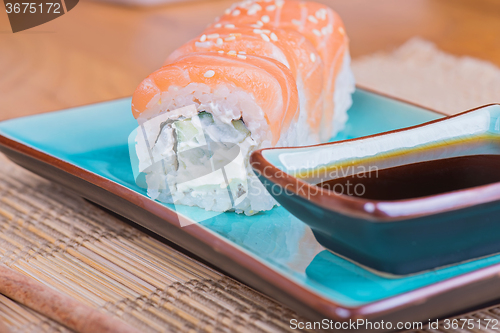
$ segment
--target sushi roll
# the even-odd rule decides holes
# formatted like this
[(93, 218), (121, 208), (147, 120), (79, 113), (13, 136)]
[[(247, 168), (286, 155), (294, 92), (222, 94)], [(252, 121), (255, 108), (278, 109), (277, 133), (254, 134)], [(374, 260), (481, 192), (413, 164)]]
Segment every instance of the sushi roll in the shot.
[[(326, 141), (344, 126), (354, 87), (354, 81), (349, 64), (348, 40), (341, 21), (337, 14), (327, 7), (315, 2), (277, 1), (246, 1), (234, 5), (200, 35), (179, 48), (168, 57), (164, 66), (147, 77), (134, 92), (132, 103), (132, 112), (142, 129), (139, 134), (146, 138), (147, 144), (138, 139), (136, 149), (138, 158), (146, 175), (148, 194), (151, 198), (164, 202), (200, 207), (211, 211), (225, 211), (232, 210), (249, 215), (272, 208), (276, 204), (253, 173), (249, 163), (251, 151), (265, 147), (313, 144)], [(221, 172), (209, 174), (201, 169), (202, 165), (213, 165), (217, 155), (214, 151), (217, 142), (222, 143), (226, 150), (235, 152), (231, 167), (219, 168)]]

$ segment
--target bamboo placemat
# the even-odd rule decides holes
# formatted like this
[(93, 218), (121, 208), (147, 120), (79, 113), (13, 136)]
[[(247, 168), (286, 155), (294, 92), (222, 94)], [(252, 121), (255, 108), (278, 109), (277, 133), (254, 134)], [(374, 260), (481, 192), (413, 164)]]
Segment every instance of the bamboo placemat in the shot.
[[(0, 154), (0, 262), (20, 272), (73, 297), (83, 303), (116, 316), (145, 332), (290, 332), (288, 323), (291, 318), (298, 318), (297, 314), (267, 297), (223, 275), (124, 223), (73, 194), (18, 167)], [(0, 317), (15, 331), (23, 332), (58, 331), (65, 332), (64, 328), (5, 297), (0, 297)]]
[[(16, 166), (0, 154), (0, 261), (13, 269), (71, 296), (85, 304), (121, 319), (144, 332), (288, 332), (290, 319), (306, 320), (284, 306), (135, 229), (67, 191)], [(359, 83), (451, 113), (492, 101), (500, 96), (500, 69), (473, 59), (459, 59), (438, 51), (429, 43), (415, 39), (391, 54), (379, 54), (358, 60), (352, 63)], [(14, 332), (66, 332), (70, 330), (0, 294), (0, 319)], [(500, 306), (461, 316), (461, 318), (500, 318)], [(490, 84), (487, 93), (473, 86), (478, 80)], [(441, 89), (440, 96), (424, 93)], [(447, 107), (443, 107), (443, 99), (448, 100)]]

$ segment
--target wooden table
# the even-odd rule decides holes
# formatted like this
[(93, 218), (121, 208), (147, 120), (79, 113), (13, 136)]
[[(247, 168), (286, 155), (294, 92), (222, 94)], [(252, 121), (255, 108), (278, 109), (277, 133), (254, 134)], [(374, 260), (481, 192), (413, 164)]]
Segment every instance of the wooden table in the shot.
[[(75, 9), (60, 18), (36, 28), (15, 34), (11, 32), (6, 13), (0, 10), (0, 120), (61, 109), (123, 97), (131, 95), (139, 82), (151, 72), (160, 67), (167, 55), (184, 42), (195, 36), (230, 4), (233, 0), (204, 1), (150, 8), (125, 7), (83, 0)], [(379, 51), (386, 51), (396, 47), (412, 37), (419, 36), (434, 42), (443, 50), (458, 55), (468, 55), (487, 60), (500, 66), (500, 0), (320, 0), (337, 10), (344, 19), (347, 31), (351, 39), (351, 53), (354, 58)]]
[[(195, 36), (230, 4), (233, 0), (204, 1), (145, 8), (118, 6), (110, 4), (82, 0), (74, 10), (55, 20), (38, 27), (15, 34), (11, 32), (6, 13), (0, 11), (0, 120), (118, 98), (131, 95), (140, 81), (151, 72), (160, 67), (168, 54), (187, 40)], [(420, 36), (434, 42), (445, 51), (460, 55), (469, 55), (488, 60), (500, 66), (500, 1), (494, 0), (320, 0), (337, 10), (342, 16), (351, 39), (351, 51), (354, 58), (381, 50), (390, 50), (414, 36)]]

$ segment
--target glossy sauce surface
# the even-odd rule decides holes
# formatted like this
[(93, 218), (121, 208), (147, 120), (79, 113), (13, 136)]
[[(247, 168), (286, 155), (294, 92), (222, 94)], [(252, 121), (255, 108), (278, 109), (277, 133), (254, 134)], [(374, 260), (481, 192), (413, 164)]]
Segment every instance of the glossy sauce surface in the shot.
[(400, 200), (427, 196), (469, 188), (493, 183), (500, 182), (500, 155), (472, 155), (421, 162), (389, 168), (360, 173), (319, 183), (318, 186), (346, 195), (377, 200)]

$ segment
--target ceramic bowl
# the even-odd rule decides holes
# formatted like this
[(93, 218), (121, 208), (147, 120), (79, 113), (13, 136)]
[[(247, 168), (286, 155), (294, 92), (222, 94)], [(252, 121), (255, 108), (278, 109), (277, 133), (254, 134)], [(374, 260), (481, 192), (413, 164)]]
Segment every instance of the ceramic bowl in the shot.
[(257, 151), (250, 157), (254, 170), (268, 190), (280, 204), (310, 227), (319, 243), (331, 251), (376, 271), (398, 275), (405, 275), (469, 260), (500, 252), (500, 182), (428, 196), (401, 200), (375, 200), (340, 194), (314, 185), (330, 177), (332, 169), (345, 174), (373, 166), (382, 169), (431, 160), (471, 155), (500, 154), (500, 105), (489, 105), (453, 116), (429, 122), (421, 125), (360, 138), (306, 147), (288, 148), (270, 148)]

